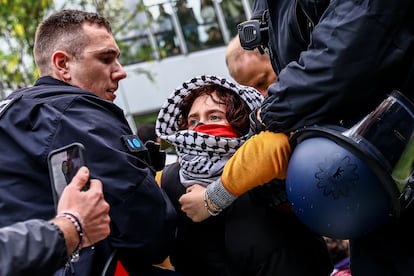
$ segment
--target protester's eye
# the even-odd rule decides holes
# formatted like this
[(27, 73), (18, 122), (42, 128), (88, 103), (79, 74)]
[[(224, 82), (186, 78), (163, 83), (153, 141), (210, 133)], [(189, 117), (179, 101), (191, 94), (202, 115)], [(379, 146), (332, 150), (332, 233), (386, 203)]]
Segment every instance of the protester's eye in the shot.
[(222, 117), (221, 116), (216, 114), (212, 114), (210, 117), (210, 120), (213, 121), (218, 121), (222, 120)]
[(199, 120), (195, 119), (189, 119), (188, 122), (189, 127), (195, 128), (193, 127), (195, 127), (199, 124)]

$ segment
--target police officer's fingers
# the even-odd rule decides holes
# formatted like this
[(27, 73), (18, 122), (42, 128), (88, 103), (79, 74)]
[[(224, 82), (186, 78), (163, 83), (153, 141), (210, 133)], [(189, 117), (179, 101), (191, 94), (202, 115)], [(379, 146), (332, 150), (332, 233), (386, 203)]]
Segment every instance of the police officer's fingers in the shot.
[(78, 170), (78, 171), (71, 181), (68, 186), (75, 188), (78, 190), (80, 190), (84, 187), (87, 182), (89, 178), (89, 170), (87, 167), (83, 166)]
[(103, 186), (101, 181), (97, 179), (91, 179), (90, 182), (90, 186), (89, 190), (93, 192), (98, 192), (102, 193), (103, 191)]
[(88, 197), (89, 201), (94, 202), (93, 204), (96, 208), (96, 211), (100, 210), (103, 213), (108, 213), (109, 211), (109, 204), (105, 201), (103, 191), (103, 185), (101, 181), (97, 179), (91, 179), (90, 182), (90, 189), (85, 192), (88, 193)]
[[(102, 191), (102, 186), (100, 181), (95, 180), (90, 182), (93, 188), (87, 191), (89, 203), (89, 205), (85, 207), (84, 211), (87, 211), (83, 220), (84, 224), (85, 240), (85, 246), (95, 243), (105, 238), (109, 235), (110, 231), (110, 221), (109, 212), (110, 208), (109, 204), (105, 200)], [(100, 191), (95, 189), (100, 186)]]

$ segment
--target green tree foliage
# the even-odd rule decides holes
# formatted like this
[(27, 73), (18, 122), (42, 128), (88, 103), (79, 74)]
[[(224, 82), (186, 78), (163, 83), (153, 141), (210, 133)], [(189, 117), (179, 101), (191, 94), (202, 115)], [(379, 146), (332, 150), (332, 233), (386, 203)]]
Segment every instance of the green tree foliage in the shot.
[[(126, 6), (125, 1), (119, 0), (38, 0), (0, 0), (0, 99), (4, 97), (7, 93), (19, 88), (32, 85), (38, 75), (33, 58), (33, 45), (36, 26), (51, 12), (65, 8), (78, 8), (84, 10), (97, 12), (103, 15), (111, 22), (115, 38), (125, 37), (131, 30), (139, 28), (146, 28), (145, 24), (136, 19), (138, 14), (145, 12), (145, 7), (141, 0), (131, 1), (137, 3)], [(128, 45), (118, 40), (122, 52), (127, 52)], [(148, 76), (151, 80), (151, 75), (146, 72), (142, 72)]]
[(33, 40), (37, 24), (42, 20), (46, 12), (50, 10), (53, 6), (53, 0), (41, 0), (37, 1), (27, 0), (0, 0), (0, 97), (3, 97), (6, 92), (12, 90), (31, 84), (37, 76), (37, 72), (32, 58)]

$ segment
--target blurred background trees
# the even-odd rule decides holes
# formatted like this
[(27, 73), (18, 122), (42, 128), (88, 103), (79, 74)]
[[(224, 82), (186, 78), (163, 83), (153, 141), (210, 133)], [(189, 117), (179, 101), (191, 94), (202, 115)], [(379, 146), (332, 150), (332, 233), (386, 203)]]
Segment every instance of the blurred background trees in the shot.
[[(136, 16), (146, 10), (141, 0), (130, 1), (112, 0), (39, 0), (35, 1), (31, 0), (0, 0), (0, 99), (4, 98), (8, 93), (19, 88), (32, 85), (38, 76), (32, 55), (34, 38), (37, 25), (51, 12), (65, 8), (79, 8), (84, 10), (97, 12), (105, 16), (111, 22), (115, 38), (121, 37), (132, 29), (138, 28), (140, 24), (138, 20), (133, 20)], [(122, 43), (120, 43), (121, 51), (122, 53)]]

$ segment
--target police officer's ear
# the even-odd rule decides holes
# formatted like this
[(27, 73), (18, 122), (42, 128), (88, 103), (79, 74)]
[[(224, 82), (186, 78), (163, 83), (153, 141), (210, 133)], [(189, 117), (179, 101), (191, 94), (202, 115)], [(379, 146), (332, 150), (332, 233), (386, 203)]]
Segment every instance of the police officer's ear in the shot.
[(53, 65), (52, 71), (52, 75), (56, 78), (65, 81), (69, 79), (70, 79), (69, 68), (68, 64), (69, 58), (68, 54), (64, 51), (55, 51), (52, 56), (52, 67)]

